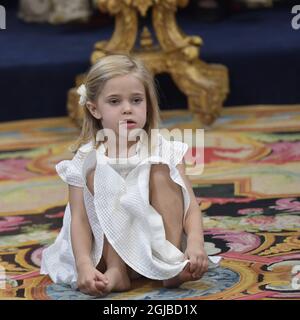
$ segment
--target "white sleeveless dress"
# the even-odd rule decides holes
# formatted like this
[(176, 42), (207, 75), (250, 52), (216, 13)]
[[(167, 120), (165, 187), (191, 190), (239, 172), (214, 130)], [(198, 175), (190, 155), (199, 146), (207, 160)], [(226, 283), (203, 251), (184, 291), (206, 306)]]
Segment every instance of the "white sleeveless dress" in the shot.
[[(177, 141), (168, 141), (162, 135), (158, 134), (157, 144), (153, 153), (149, 157), (143, 148), (143, 143), (138, 142), (137, 155), (131, 157), (124, 163), (117, 164), (105, 155), (105, 148), (103, 144), (96, 150), (91, 142), (81, 147), (72, 160), (66, 160), (57, 164), (56, 169), (60, 177), (68, 184), (83, 188), (84, 200), (88, 218), (94, 237), (91, 255), (93, 265), (97, 266), (100, 261), (102, 254), (104, 235), (125, 263), (139, 274), (151, 279), (162, 280), (172, 278), (181, 272), (189, 260), (184, 260), (184, 254), (166, 239), (162, 217), (149, 202), (149, 180), (151, 164), (162, 163), (169, 165), (171, 179), (181, 187), (184, 201), (184, 215), (187, 211), (190, 203), (189, 194), (176, 166), (182, 159), (188, 148), (187, 144)], [(70, 231), (71, 214), (69, 203), (65, 211), (62, 228), (55, 242), (43, 251), (40, 273), (49, 275), (53, 282), (67, 284), (77, 289), (77, 272), (72, 249)], [(90, 193), (86, 183), (86, 176), (89, 171), (95, 168), (94, 185), (94, 196)], [(210, 263), (218, 262), (218, 257), (210, 257)]]

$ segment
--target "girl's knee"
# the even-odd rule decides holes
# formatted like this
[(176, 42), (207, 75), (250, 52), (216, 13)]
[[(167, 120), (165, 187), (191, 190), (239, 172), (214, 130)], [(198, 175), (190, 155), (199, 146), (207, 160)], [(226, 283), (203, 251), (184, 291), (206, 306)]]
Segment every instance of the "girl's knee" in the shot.
[(156, 174), (164, 174), (168, 172), (169, 172), (169, 168), (167, 164), (152, 164), (151, 167), (151, 173)]
[(150, 183), (156, 183), (159, 185), (162, 183), (170, 180), (170, 171), (168, 165), (164, 164), (155, 164), (151, 166), (150, 177)]
[(170, 175), (170, 170), (168, 165), (164, 164), (155, 164), (151, 166), (149, 185), (150, 195), (152, 190), (161, 190), (158, 192), (166, 192), (171, 191), (172, 193), (177, 192), (175, 193), (181, 194), (181, 187), (177, 183), (173, 181)]

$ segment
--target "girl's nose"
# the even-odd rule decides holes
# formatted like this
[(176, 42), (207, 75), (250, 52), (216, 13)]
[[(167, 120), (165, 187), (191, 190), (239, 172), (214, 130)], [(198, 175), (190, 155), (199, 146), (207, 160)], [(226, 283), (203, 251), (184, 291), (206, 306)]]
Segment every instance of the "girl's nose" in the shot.
[(129, 102), (125, 102), (123, 108), (123, 112), (126, 112), (127, 113), (132, 111), (132, 107), (130, 103)]

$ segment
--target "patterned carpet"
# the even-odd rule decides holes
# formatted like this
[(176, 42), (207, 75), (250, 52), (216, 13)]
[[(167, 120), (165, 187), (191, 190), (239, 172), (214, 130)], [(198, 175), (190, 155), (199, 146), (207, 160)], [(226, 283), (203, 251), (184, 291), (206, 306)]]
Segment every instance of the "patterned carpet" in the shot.
[[(190, 176), (196, 196), (204, 213), (205, 239), (209, 254), (221, 255), (223, 259), (220, 266), (211, 270), (200, 281), (184, 283), (179, 289), (164, 289), (159, 282), (144, 279), (135, 281), (131, 292), (110, 294), (106, 299), (300, 299), (300, 291), (293, 285), (296, 275), (291, 274), (293, 267), (300, 265), (300, 106), (295, 106), (227, 108), (213, 126), (205, 131), (205, 168), (201, 177)], [(61, 227), (63, 214), (67, 199), (67, 187), (56, 175), (54, 166), (58, 161), (72, 157), (67, 148), (79, 132), (67, 118), (55, 118), (2, 123), (0, 133), (0, 269), (6, 276), (5, 289), (0, 289), (0, 299), (90, 299), (94, 298), (52, 283), (48, 277), (39, 275), (41, 252), (48, 245), (53, 242)], [(198, 128), (198, 124), (187, 111), (169, 111), (162, 114), (164, 128)]]

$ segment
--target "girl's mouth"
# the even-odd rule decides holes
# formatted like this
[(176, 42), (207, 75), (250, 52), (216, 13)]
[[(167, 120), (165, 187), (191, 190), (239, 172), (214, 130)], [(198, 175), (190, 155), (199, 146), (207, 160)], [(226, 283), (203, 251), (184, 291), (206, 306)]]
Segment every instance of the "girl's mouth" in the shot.
[(136, 126), (136, 123), (133, 121), (128, 121), (126, 122), (127, 128), (132, 128)]
[(136, 126), (136, 122), (132, 120), (125, 120), (120, 122), (122, 123), (120, 124), (126, 125), (127, 128), (132, 128)]

